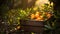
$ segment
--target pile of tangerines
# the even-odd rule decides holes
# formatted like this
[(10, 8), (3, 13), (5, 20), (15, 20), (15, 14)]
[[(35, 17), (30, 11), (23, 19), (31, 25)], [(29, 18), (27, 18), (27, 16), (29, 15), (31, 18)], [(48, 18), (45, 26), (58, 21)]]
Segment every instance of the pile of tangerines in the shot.
[[(48, 19), (51, 18), (52, 14), (48, 12), (37, 12), (39, 11), (35, 12), (35, 14), (31, 14), (30, 17), (33, 21), (34, 18), (34, 20), (43, 21)], [(45, 15), (45, 16), (44, 17), (44, 15)], [(47, 18), (44, 18), (45, 17)]]

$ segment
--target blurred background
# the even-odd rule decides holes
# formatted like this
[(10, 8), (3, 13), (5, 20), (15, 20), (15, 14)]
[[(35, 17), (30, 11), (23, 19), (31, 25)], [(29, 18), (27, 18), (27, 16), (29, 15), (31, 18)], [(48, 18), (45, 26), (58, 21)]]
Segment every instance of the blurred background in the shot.
[[(37, 11), (41, 13), (42, 12), (41, 16), (43, 16), (44, 17), (44, 14), (45, 16), (46, 17), (47, 16), (43, 13), (47, 13), (46, 12), (53, 14), (53, 17), (46, 21), (45, 25), (43, 26), (45, 27), (44, 30), (44, 34), (60, 34), (60, 3), (59, 5), (60, 1), (58, 0), (0, 0), (0, 34), (21, 34), (20, 30), (21, 32), (20, 27), (21, 29), (20, 19), (24, 20), (27, 19), (27, 20), (31, 18), (30, 16), (31, 14), (35, 14), (36, 11), (37, 13)], [(47, 17), (48, 18), (52, 15), (50, 15)], [(33, 33), (34, 32), (30, 33), (33, 34)], [(44, 18), (45, 20), (46, 18)], [(23, 34), (23, 33), (22, 32), (22, 34)]]

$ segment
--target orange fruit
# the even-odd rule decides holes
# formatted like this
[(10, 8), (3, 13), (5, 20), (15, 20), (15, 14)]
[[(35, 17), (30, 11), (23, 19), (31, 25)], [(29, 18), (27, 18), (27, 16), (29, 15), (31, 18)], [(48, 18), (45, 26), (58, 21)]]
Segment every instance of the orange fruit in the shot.
[(36, 19), (36, 20), (41, 21), (45, 20), (44, 19), (43, 17), (39, 17), (37, 18)]
[(40, 16), (40, 20), (44, 20), (43, 16)]
[(37, 13), (36, 11), (35, 17), (38, 18), (40, 16), (38, 11)]
[(31, 14), (31, 19), (34, 19), (35, 17), (35, 15), (33, 14)]
[(35, 19), (37, 20), (38, 21), (42, 18), (39, 17)]
[(48, 13), (47, 16), (49, 19), (51, 16), (51, 14)]

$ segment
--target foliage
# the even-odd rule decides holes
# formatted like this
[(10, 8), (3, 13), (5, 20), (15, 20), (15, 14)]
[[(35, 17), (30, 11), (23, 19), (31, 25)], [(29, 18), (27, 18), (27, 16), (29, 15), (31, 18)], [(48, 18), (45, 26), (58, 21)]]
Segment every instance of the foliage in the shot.
[[(48, 12), (52, 13), (54, 17), (53, 16), (53, 20), (51, 17), (51, 19), (46, 21), (45, 24), (44, 28), (45, 26), (45, 30), (50, 30), (48, 29), (53, 30), (56, 28), (55, 25), (56, 21), (55, 18), (59, 18), (58, 15), (60, 15), (58, 11), (57, 12), (57, 16), (55, 13), (53, 9), (53, 3), (47, 3), (49, 4), (45, 4), (40, 7), (36, 7), (36, 6), (32, 8), (28, 8), (24, 10), (19, 8), (17, 9), (12, 9), (8, 11), (7, 12), (4, 16), (3, 18), (4, 20), (2, 23), (6, 25), (2, 26), (2, 28), (0, 28), (3, 33), (5, 31), (3, 30), (11, 31), (16, 31), (18, 26), (20, 27), (20, 21), (18, 20), (23, 19), (23, 20), (26, 19), (28, 20), (30, 17), (29, 18), (30, 14), (37, 12), (36, 11), (44, 12), (42, 13), (47, 12)], [(2, 7), (3, 7), (3, 6), (2, 5)], [(7, 8), (8, 8), (8, 7), (7, 6)], [(4, 9), (5, 9), (5, 8), (4, 7)], [(3, 29), (3, 27), (4, 27), (4, 28)], [(9, 30), (7, 30), (7, 29), (8, 29)]]
[[(44, 25), (45, 28), (43, 29), (50, 32), (51, 30), (55, 30), (56, 29), (56, 23), (57, 23), (56, 20), (58, 18), (57, 14), (59, 15), (58, 13), (56, 13), (56, 11), (53, 10), (53, 2), (50, 3), (50, 2), (46, 4), (43, 5), (40, 7), (40, 6), (38, 6), (40, 8), (38, 9), (39, 11), (44, 13), (44, 12), (48, 12), (54, 15), (49, 19), (45, 23), (45, 25)], [(51, 33), (48, 33), (51, 34)], [(58, 11), (57, 11), (58, 12)]]
[[(28, 8), (24, 10), (19, 8), (17, 9), (12, 9), (8, 11), (6, 11), (8, 12), (4, 14), (3, 19), (5, 21), (1, 22), (5, 25), (0, 28), (2, 32), (4, 32), (9, 31), (7, 32), (15, 31), (19, 29), (20, 29), (20, 19), (28, 19), (28, 17), (31, 11), (31, 7), (30, 9)], [(19, 26), (19, 27), (18, 28), (18, 26)], [(3, 29), (3, 27), (4, 27), (4, 28)], [(4, 31), (5, 30), (7, 31)]]

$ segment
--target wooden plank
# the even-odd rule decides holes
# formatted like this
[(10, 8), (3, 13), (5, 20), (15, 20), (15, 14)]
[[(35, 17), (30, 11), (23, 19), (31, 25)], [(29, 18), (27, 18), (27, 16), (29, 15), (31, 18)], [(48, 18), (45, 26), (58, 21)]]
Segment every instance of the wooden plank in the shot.
[(26, 26), (42, 26), (43, 27), (44, 26), (44, 22), (42, 21), (33, 21), (24, 20), (20, 21), (21, 23), (21, 25)]
[(43, 27), (36, 27), (28, 26), (24, 26), (20, 28), (26, 32), (43, 32), (44, 31)]

